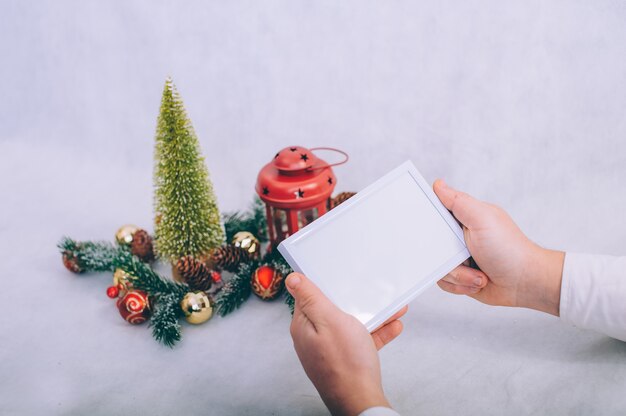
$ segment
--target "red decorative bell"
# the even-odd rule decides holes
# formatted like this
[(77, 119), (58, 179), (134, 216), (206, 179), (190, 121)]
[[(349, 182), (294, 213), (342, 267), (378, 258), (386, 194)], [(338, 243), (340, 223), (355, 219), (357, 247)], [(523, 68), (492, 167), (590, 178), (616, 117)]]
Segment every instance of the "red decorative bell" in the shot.
[[(344, 163), (348, 160), (347, 154), (336, 149), (326, 148), (317, 148), (309, 149), (298, 146), (290, 146), (279, 151), (271, 162), (264, 166), (259, 173), (256, 186), (256, 191), (265, 203), (269, 236), (273, 246), (319, 217), (328, 211), (328, 201), (336, 185), (336, 178), (331, 167)], [(330, 165), (312, 153), (316, 150), (329, 150), (341, 153), (345, 156), (345, 161)]]

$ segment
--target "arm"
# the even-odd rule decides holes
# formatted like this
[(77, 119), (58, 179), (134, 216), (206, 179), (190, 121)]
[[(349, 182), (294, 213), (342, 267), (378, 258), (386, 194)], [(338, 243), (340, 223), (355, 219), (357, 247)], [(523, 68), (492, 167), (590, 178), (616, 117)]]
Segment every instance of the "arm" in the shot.
[[(626, 341), (626, 276), (626, 257), (590, 256), (568, 254), (540, 247), (526, 237), (504, 210), (446, 186), (442, 180), (434, 184), (434, 191), (442, 202), (462, 224), (466, 243), (480, 271), (462, 264), (437, 283), (442, 289), (455, 294), (464, 294), (490, 305), (526, 307), (559, 316), (564, 320), (586, 328), (595, 329)], [(306, 373), (333, 414), (371, 416), (393, 415), (382, 388), (379, 360), (376, 351), (399, 335), (403, 326), (397, 319), (406, 312), (406, 307), (370, 336), (362, 324), (336, 307), (304, 276), (294, 273), (287, 278), (286, 285), (296, 301), (291, 331), (295, 349)]]
[(582, 328), (595, 330), (626, 342), (626, 257), (619, 257), (596, 255), (567, 253), (564, 266), (560, 305), (561, 319), (566, 322)]
[(371, 335), (357, 319), (339, 309), (306, 277), (297, 273), (293, 273), (286, 279), (286, 287), (295, 299), (295, 307), (291, 327), (291, 332), (296, 352), (308, 377), (310, 378), (324, 402), (333, 415), (356, 415), (369, 409), (365, 415), (384, 415), (393, 414), (386, 410), (373, 408), (389, 408), (390, 406), (383, 392), (380, 367), (377, 351), (399, 335), (402, 330), (402, 323), (398, 320), (407, 310), (406, 306)]
[(592, 329), (626, 341), (626, 258), (569, 254), (543, 248), (530, 241), (517, 226), (504, 210), (494, 205), (477, 200), (467, 194), (454, 190), (439, 180), (434, 183), (434, 190), (442, 202), (462, 224), (466, 243), (472, 256), (481, 271), (462, 265), (455, 269), (438, 283), (442, 289), (455, 294), (464, 294), (490, 305), (525, 307), (559, 316), (565, 321), (584, 328)]

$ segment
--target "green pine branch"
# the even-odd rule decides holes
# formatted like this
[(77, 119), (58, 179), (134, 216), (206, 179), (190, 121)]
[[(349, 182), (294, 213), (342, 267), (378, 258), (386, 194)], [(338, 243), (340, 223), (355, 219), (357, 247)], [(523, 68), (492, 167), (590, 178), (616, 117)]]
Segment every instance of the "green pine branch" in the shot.
[(169, 280), (161, 276), (152, 269), (148, 264), (144, 263), (128, 251), (120, 251), (118, 255), (114, 258), (113, 264), (118, 268), (122, 269), (131, 276), (134, 288), (144, 291), (152, 295), (159, 296), (173, 294), (179, 296), (179, 302), (190, 289), (187, 285)]
[(113, 263), (115, 258), (118, 254), (123, 249), (107, 242), (94, 242), (88, 241), (82, 242), (78, 242), (68, 237), (63, 237), (57, 245), (61, 252), (69, 255), (77, 260), (78, 264), (83, 272), (95, 272), (114, 271), (115, 267)]
[(238, 211), (225, 214), (224, 217), (224, 223), (227, 241), (231, 241), (236, 233), (242, 231), (247, 231), (253, 234), (261, 242), (266, 242), (268, 239), (265, 206), (261, 199), (256, 196), (250, 210), (246, 212), (242, 212)]
[(275, 246), (269, 253), (264, 256), (263, 261), (264, 264), (268, 264), (273, 267), (286, 278), (293, 270), (291, 267), (280, 253)]
[(221, 290), (215, 304), (216, 311), (220, 316), (224, 316), (239, 308), (249, 297), (251, 293), (251, 279), (252, 275), (259, 265), (257, 261), (251, 261), (253, 262), (240, 264), (238, 271), (224, 286)]
[(158, 341), (171, 348), (181, 339), (181, 326), (179, 322), (179, 317), (181, 312), (179, 295), (175, 293), (170, 293), (158, 297), (158, 301), (153, 306), (153, 313), (150, 320), (149, 325), (152, 329), (153, 337)]
[(285, 304), (289, 306), (292, 315), (294, 314), (295, 304), (295, 300), (292, 295), (288, 292), (286, 292), (285, 301), (284, 299)]

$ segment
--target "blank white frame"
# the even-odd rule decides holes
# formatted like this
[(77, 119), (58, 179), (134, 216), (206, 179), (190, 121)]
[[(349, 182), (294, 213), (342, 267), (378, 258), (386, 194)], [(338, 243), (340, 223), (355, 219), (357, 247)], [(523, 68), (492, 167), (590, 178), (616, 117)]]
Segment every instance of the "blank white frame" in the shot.
[(470, 256), (464, 241), (462, 228), (442, 204), (411, 161), (407, 161), (332, 210), (283, 241), (277, 248), (292, 268), (310, 278), (330, 300), (343, 310), (359, 319), (371, 333), (387, 319)]

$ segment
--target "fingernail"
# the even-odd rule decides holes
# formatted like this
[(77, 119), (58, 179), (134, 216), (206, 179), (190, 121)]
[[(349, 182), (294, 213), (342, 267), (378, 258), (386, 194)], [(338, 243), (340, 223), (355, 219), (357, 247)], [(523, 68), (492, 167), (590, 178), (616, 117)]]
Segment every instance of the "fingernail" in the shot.
[(476, 286), (481, 286), (482, 282), (482, 278), (481, 277), (477, 277), (476, 279), (475, 277), (474, 284)]
[(301, 282), (301, 277), (297, 275), (293, 275), (289, 276), (286, 282), (287, 286), (291, 289), (296, 289), (297, 287)]
[(482, 289), (478, 287), (471, 287), (470, 290), (471, 293), (476, 293)]

